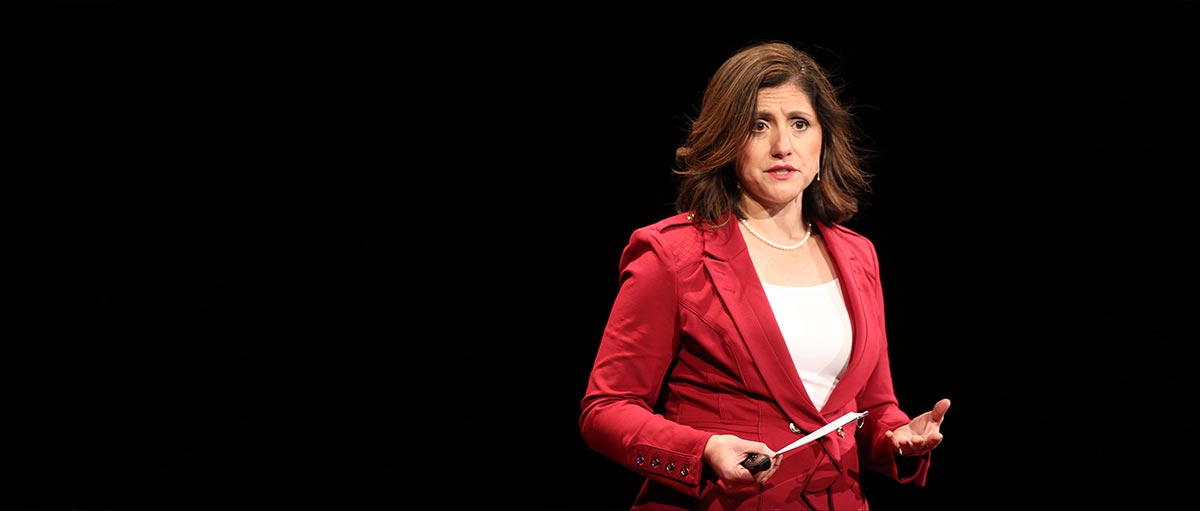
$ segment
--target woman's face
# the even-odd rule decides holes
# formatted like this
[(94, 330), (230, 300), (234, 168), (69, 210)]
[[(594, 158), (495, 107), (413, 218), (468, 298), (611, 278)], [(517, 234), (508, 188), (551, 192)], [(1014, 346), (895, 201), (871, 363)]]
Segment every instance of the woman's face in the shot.
[(789, 84), (780, 87), (760, 89), (757, 95), (757, 112), (750, 128), (751, 132), (736, 160), (737, 175), (745, 198), (760, 204), (764, 209), (775, 211), (793, 202), (798, 206), (802, 192), (814, 179), (819, 168), (822, 135), (815, 111), (809, 97), (795, 85)]

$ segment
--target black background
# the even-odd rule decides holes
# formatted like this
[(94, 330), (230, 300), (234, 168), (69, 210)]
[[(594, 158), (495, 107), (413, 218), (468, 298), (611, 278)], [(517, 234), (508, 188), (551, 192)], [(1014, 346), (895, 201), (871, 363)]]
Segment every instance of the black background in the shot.
[(979, 5), (972, 13), (906, 7), (762, 9), (708, 16), (657, 17), (633, 10), (534, 11), (477, 9), (432, 14), (395, 10), (135, 8), (116, 2), (60, 2), (11, 11), (5, 31), (10, 50), (10, 217), (13, 327), (3, 344), (4, 509), (490, 508), (616, 510), (628, 507), (640, 482), (620, 466), (587, 449), (577, 431), (579, 401), (617, 283), (616, 262), (631, 230), (673, 212), (669, 165), (710, 74), (735, 49), (757, 39), (783, 39), (810, 49), (844, 84), (874, 151), (875, 194), (851, 227), (875, 240), (881, 258), (895, 381), (900, 404), (915, 415), (943, 396), (953, 400), (926, 488), (902, 487), (869, 474), (864, 481), (874, 509), (975, 509), (1152, 508), (1189, 501), (1196, 454), (1194, 345), (1197, 139), (1197, 3), (1174, 2), (1059, 11)]

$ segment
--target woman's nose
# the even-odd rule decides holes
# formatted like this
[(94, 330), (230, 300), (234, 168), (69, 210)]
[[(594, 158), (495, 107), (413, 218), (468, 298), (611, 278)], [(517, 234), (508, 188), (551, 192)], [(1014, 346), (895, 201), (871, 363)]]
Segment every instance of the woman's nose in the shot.
[(792, 148), (790, 137), (783, 134), (777, 136), (773, 144), (773, 149), (775, 156), (780, 157), (791, 154)]

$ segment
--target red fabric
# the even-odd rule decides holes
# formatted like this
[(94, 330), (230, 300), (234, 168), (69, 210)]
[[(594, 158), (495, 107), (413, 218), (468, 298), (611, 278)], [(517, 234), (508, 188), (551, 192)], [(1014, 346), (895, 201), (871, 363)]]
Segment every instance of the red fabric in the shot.
[[(900, 477), (884, 432), (909, 422), (909, 416), (898, 407), (892, 386), (877, 256), (872, 242), (843, 226), (818, 226), (837, 268), (853, 327), (853, 348), (848, 367), (821, 411), (812, 404), (796, 371), (735, 221), (720, 230), (698, 230), (682, 213), (634, 231), (619, 263), (620, 288), (605, 328), (581, 406), (579, 425), (583, 438), (592, 449), (648, 478), (644, 487), (632, 502), (632, 509), (820, 509), (833, 504), (838, 509), (866, 509), (858, 479), (860, 464), (902, 482), (924, 485), (929, 459), (923, 459), (914, 473)], [(869, 411), (862, 429), (845, 428), (845, 439), (834, 433), (782, 457), (779, 469), (762, 488), (729, 492), (702, 467), (701, 457), (709, 436), (728, 432), (778, 449), (849, 411)], [(795, 424), (803, 433), (793, 433), (788, 425)]]

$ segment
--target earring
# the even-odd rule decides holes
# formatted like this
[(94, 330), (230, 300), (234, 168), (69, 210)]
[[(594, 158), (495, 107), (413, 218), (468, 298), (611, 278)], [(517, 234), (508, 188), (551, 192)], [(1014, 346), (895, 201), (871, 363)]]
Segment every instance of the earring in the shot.
[(819, 169), (816, 175), (816, 181), (820, 181), (821, 180), (820, 176), (820, 172)]

